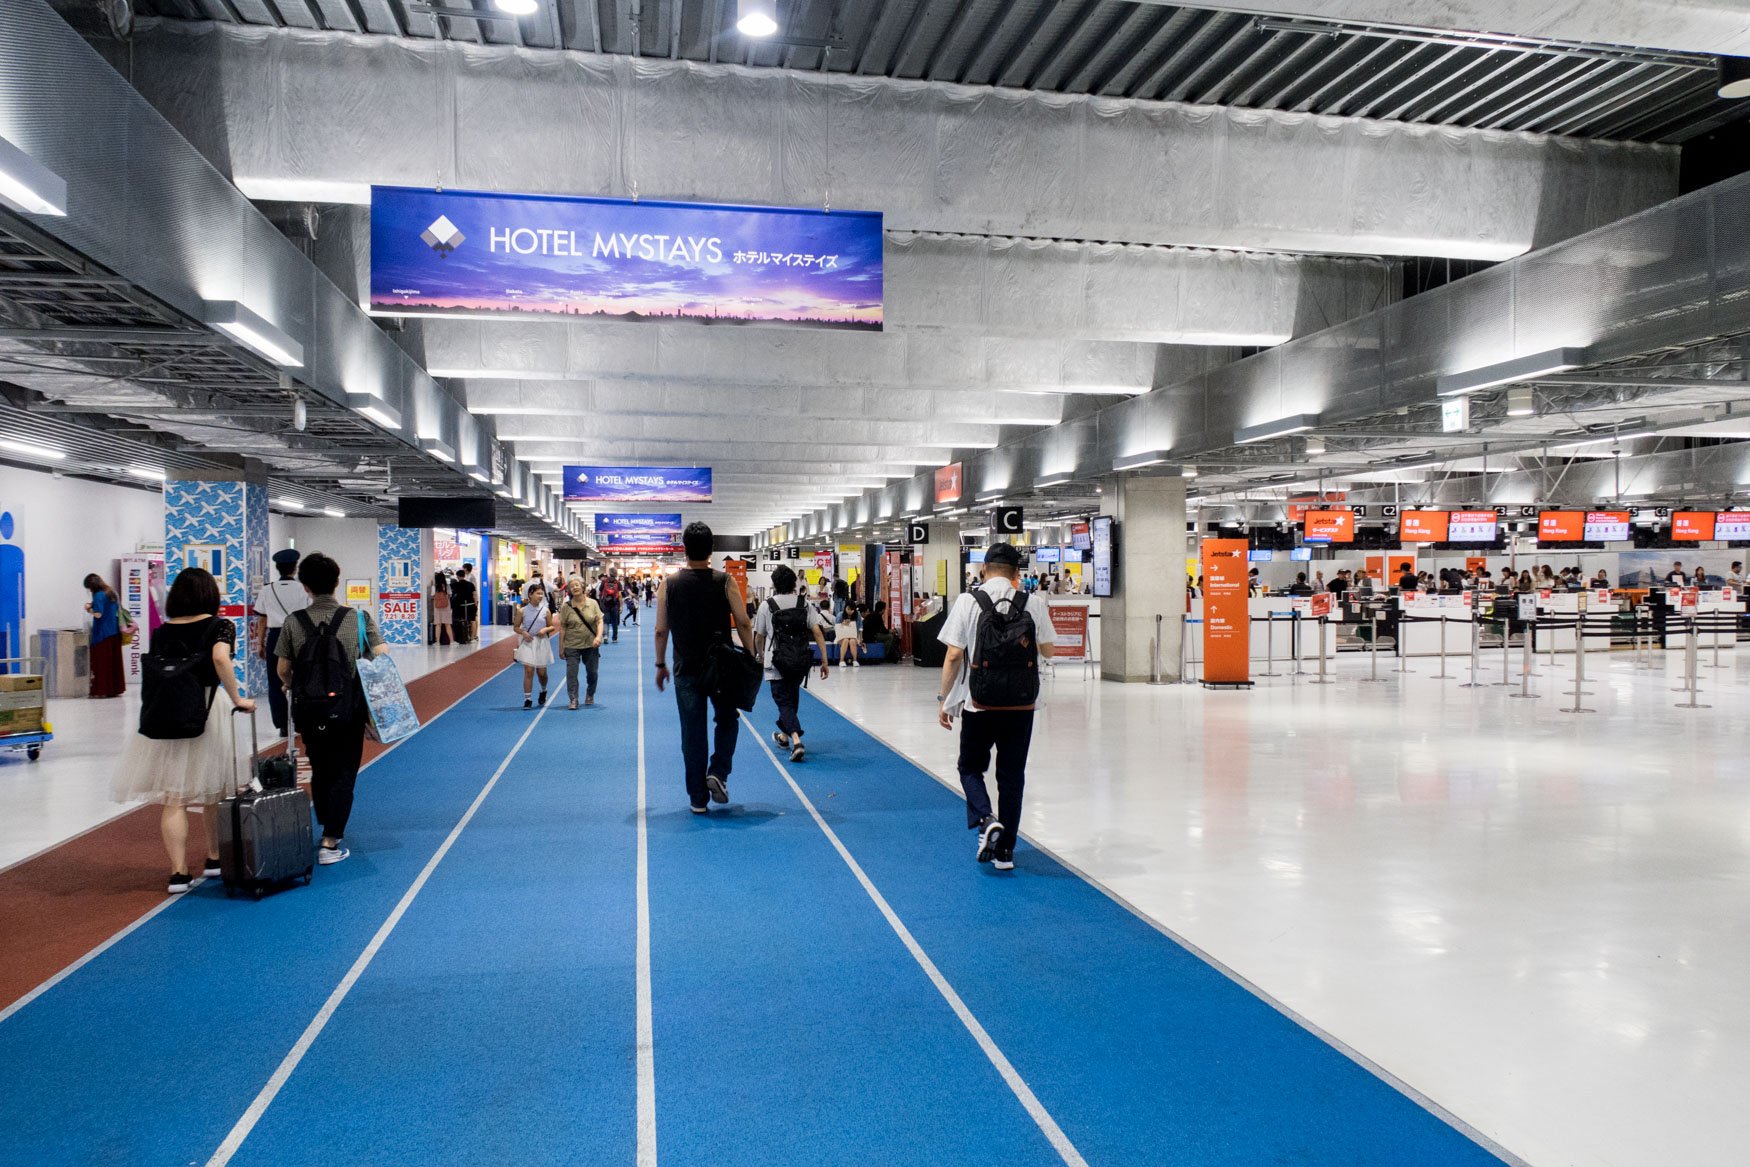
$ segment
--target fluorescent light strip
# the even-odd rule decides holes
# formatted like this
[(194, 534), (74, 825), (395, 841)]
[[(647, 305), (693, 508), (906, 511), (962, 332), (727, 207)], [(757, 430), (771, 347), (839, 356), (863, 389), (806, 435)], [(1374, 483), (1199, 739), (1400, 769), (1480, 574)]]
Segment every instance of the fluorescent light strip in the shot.
[(1113, 467), (1115, 471), (1133, 470), (1163, 464), (1171, 451), (1165, 449), (1138, 452), (1118, 458), (1114, 462)]
[(287, 498), (277, 498), (273, 500), (273, 505), (286, 509), (301, 510), (306, 509), (305, 504), (295, 500)]
[(64, 179), (5, 138), (0, 138), (0, 201), (25, 213), (63, 218), (67, 213), (67, 187)]
[(347, 513), (339, 509), (326, 507), (322, 509), (325, 516), (333, 518), (343, 518), (347, 517)]
[(1318, 415), (1306, 414), (1297, 414), (1235, 431), (1234, 438), (1235, 444), (1248, 444), (1309, 431), (1316, 427)]
[(1074, 474), (1067, 472), (1062, 472), (1049, 475), (1042, 476), (1035, 480), (1033, 485), (1037, 489), (1049, 488), (1070, 482)]
[(10, 439), (0, 439), (0, 449), (5, 449), (29, 457), (56, 461), (65, 459), (67, 455), (65, 451), (32, 443)]
[(372, 394), (360, 393), (347, 393), (347, 405), (362, 416), (389, 430), (399, 430), (403, 427), (400, 412), (379, 397)]
[(1441, 398), (1475, 393), (1501, 385), (1579, 368), (1585, 364), (1585, 350), (1580, 348), (1558, 348), (1467, 371), (1440, 376), (1436, 380), (1436, 392)]
[(203, 319), (206, 324), (228, 335), (245, 347), (274, 363), (286, 367), (302, 367), (304, 355), (302, 344), (238, 301), (209, 301), (204, 302)]
[(165, 471), (142, 465), (132, 465), (127, 468), (127, 473), (131, 476), (145, 480), (163, 482), (167, 481), (168, 476)]

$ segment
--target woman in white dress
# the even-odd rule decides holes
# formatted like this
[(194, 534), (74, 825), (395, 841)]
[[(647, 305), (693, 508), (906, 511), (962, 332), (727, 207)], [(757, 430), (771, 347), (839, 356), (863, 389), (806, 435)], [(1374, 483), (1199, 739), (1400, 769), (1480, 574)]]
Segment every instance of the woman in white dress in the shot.
[[(548, 668), (554, 661), (553, 637), (559, 632), (560, 622), (557, 613), (547, 605), (544, 586), (538, 582), (530, 582), (524, 590), (524, 601), (518, 610), (515, 628), (519, 643), (516, 650), (516, 658), (524, 667), (524, 709), (531, 709), (537, 704), (544, 705), (547, 698)], [(539, 677), (539, 701), (530, 698), (534, 680)]]
[[(233, 621), (219, 616), (220, 594), (214, 577), (202, 568), (186, 567), (178, 574), (165, 602), (165, 622), (151, 633), (149, 652), (164, 659), (200, 659), (192, 674), (203, 683), (208, 709), (204, 729), (197, 737), (154, 738), (138, 732), (129, 740), (112, 789), (116, 801), (129, 802), (142, 798), (162, 803), (161, 836), (172, 868), (167, 890), (172, 895), (188, 891), (192, 882), (187, 857), (189, 806), (202, 807), (207, 846), (203, 876), (219, 876), (217, 802), (232, 792), (236, 777), (236, 753), (227, 725), (232, 708), (253, 714), (255, 703), (241, 695), (233, 659), (236, 631)], [(223, 704), (215, 699), (221, 687), (229, 700)]]

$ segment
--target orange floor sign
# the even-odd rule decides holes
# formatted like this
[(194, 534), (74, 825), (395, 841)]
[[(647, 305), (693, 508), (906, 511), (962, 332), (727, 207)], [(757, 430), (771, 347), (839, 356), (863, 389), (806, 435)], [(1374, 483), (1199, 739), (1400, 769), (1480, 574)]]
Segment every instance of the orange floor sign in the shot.
[(1049, 606), (1050, 617), (1055, 638), (1054, 658), (1066, 660), (1081, 660), (1087, 658), (1089, 613), (1088, 606), (1080, 604), (1065, 604)]
[(1204, 661), (1202, 683), (1210, 685), (1249, 685), (1249, 623), (1248, 544), (1246, 540), (1205, 539), (1200, 547), (1204, 581), (1203, 614)]

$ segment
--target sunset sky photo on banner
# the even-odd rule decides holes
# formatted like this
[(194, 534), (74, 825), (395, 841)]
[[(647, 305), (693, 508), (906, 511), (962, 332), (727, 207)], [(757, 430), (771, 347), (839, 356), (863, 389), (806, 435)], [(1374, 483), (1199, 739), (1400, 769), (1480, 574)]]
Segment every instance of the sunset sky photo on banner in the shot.
[(370, 312), (404, 315), (543, 315), (678, 320), (712, 323), (772, 323), (880, 331), (883, 321), (883, 239), (880, 213), (802, 210), (374, 187), (372, 191)]

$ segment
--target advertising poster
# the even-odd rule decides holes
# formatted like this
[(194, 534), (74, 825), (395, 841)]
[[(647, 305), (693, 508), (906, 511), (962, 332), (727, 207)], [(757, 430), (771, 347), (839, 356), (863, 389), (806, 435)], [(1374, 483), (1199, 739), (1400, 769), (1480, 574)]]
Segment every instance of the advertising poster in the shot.
[(877, 213), (372, 187), (370, 312), (395, 315), (550, 316), (698, 322), (719, 325), (776, 323), (823, 328), (880, 331), (883, 325), (883, 218)]
[(1082, 660), (1087, 658), (1088, 638), (1088, 608), (1080, 603), (1049, 606), (1050, 619), (1056, 639), (1054, 659)]
[(1201, 545), (1202, 572), (1204, 579), (1204, 684), (1249, 685), (1249, 637), (1250, 625), (1247, 541), (1243, 539), (1204, 539)]
[(121, 561), (121, 571), (119, 585), (121, 605), (132, 619), (136, 628), (136, 634), (132, 643), (122, 646), (126, 680), (132, 685), (140, 682), (140, 660), (149, 647), (149, 630), (151, 626), (151, 573), (153, 560), (146, 557), (124, 557)]
[[(738, 559), (730, 559), (725, 561), (724, 568), (738, 590), (743, 606), (749, 594), (747, 565), (745, 561)], [(733, 614), (730, 625), (734, 626)]]
[(710, 502), (712, 498), (712, 472), (710, 468), (603, 466), (566, 466), (564, 472), (564, 501), (641, 502)]
[(1103, 515), (1091, 519), (1092, 565), (1092, 593), (1095, 597), (1108, 598), (1114, 596), (1113, 549), (1113, 518)]
[(617, 532), (598, 536), (598, 548), (606, 554), (619, 554), (659, 555), (681, 553), (683, 549), (678, 532)]
[(934, 473), (934, 504), (939, 505), (957, 503), (962, 499), (963, 494), (964, 476), (962, 463), (954, 463), (937, 469)]
[[(596, 513), (594, 530), (599, 534), (606, 535), (624, 534), (674, 536), (676, 542), (683, 529), (681, 513), (657, 514), (612, 514)], [(667, 541), (661, 539), (645, 541)]]

